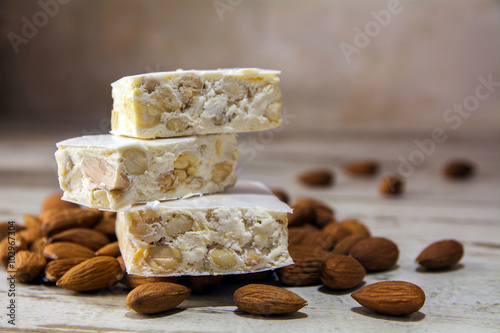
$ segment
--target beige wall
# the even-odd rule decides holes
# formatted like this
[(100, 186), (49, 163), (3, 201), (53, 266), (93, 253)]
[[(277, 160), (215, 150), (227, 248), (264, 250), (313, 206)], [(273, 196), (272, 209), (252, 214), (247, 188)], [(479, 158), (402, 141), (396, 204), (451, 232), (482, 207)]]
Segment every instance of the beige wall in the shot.
[[(46, 123), (59, 127), (65, 126), (90, 129), (106, 128), (112, 102), (109, 83), (122, 76), (156, 70), (197, 69), (228, 67), (262, 67), (282, 70), (282, 86), (284, 105), (291, 120), (285, 131), (317, 128), (324, 130), (349, 129), (416, 129), (440, 127), (449, 129), (477, 131), (500, 128), (500, 87), (495, 87), (468, 116), (449, 113), (446, 121), (442, 119), (447, 109), (469, 97), (468, 102), (473, 103), (479, 75), (500, 82), (500, 2), (492, 0), (463, 1), (447, 0), (403, 2), (398, 6), (389, 5), (394, 1), (310, 1), (232, 1), (235, 6), (218, 13), (213, 4), (230, 3), (230, 0), (200, 1), (71, 1), (51, 10), (58, 11), (30, 37), (15, 50), (7, 36), (23, 36), (24, 18), (32, 23), (35, 17), (43, 22), (42, 6), (36, 1), (0, 1), (0, 71), (0, 112), (3, 125), (14, 123), (39, 127)], [(347, 61), (340, 47), (342, 42), (355, 46), (356, 28), (364, 29), (367, 24), (374, 31), (368, 46), (362, 47)], [(377, 24), (371, 11), (393, 10), (389, 24)]]

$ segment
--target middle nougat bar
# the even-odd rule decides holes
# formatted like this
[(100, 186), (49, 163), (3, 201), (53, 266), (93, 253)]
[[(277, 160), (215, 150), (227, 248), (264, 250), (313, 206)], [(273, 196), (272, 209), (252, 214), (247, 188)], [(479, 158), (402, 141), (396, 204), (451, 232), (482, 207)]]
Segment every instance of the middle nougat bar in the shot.
[(174, 199), (182, 197), (223, 191), (226, 187), (234, 185), (236, 181), (234, 170), (239, 153), (235, 134), (212, 134), (169, 139), (145, 140), (109, 135), (84, 136), (63, 141), (57, 144), (58, 149), (55, 155), (57, 160), (60, 185), (64, 192), (63, 199), (94, 208), (117, 211), (129, 208), (132, 204), (160, 200)]

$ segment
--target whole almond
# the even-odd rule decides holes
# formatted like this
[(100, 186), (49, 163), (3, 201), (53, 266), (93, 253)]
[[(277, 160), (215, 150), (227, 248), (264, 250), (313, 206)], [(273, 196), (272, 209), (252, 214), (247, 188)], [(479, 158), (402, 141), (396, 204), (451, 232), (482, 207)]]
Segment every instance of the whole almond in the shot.
[(459, 242), (455, 240), (444, 240), (432, 243), (422, 251), (416, 260), (417, 263), (426, 268), (435, 270), (448, 268), (457, 264), (461, 259), (463, 257), (464, 251), (463, 245)]
[(474, 174), (474, 170), (475, 168), (473, 163), (469, 161), (462, 159), (459, 159), (450, 161), (444, 166), (443, 171), (444, 176), (450, 179), (461, 179), (461, 180), (469, 178)]
[(42, 237), (37, 239), (30, 245), (30, 248), (29, 248), (31, 252), (38, 253), (43, 255), (43, 250), (48, 243), (48, 239), (46, 237)]
[(176, 307), (184, 301), (190, 295), (190, 289), (184, 286), (178, 284), (166, 282), (160, 282), (156, 283), (149, 283), (138, 286), (129, 293), (126, 299), (126, 306), (139, 313), (146, 314), (153, 314), (167, 311)]
[(326, 203), (317, 199), (306, 197), (302, 197), (297, 199), (294, 203), (294, 205), (308, 206), (312, 208), (314, 213), (314, 217), (309, 223), (315, 224), (320, 227), (323, 227), (333, 219), (334, 219), (334, 212), (332, 208)]
[(104, 211), (102, 217), (98, 223), (94, 226), (94, 230), (101, 232), (107, 236), (111, 240), (117, 239), (116, 238), (115, 229), (116, 213), (114, 212)]
[(339, 241), (346, 237), (350, 235), (349, 230), (339, 223), (335, 222), (336, 221), (332, 221), (326, 225), (322, 230), (322, 237), (320, 241), (320, 245), (326, 250), (328, 251), (332, 250)]
[(8, 270), (15, 270), (11, 267), (15, 258), (15, 254), (20, 251), (27, 250), (28, 246), (27, 242), (19, 235), (20, 234), (16, 232), (14, 236), (6, 236), (0, 243), (0, 262), (3, 267), (7, 269), (8, 262), (9, 264)]
[(323, 284), (334, 290), (343, 290), (352, 288), (361, 283), (366, 275), (366, 272), (363, 266), (354, 258), (344, 255), (332, 255), (321, 264), (320, 269), (320, 277)]
[(222, 279), (222, 275), (206, 275), (202, 276), (187, 276), (186, 279), (187, 286), (190, 288), (193, 294), (206, 294), (211, 292), (215, 290), (220, 286)]
[(52, 209), (41, 214), (40, 217), (42, 221), (42, 228), (45, 234), (49, 237), (66, 230), (79, 227), (88, 228), (93, 227), (100, 219), (103, 213), (96, 211), (78, 208), (67, 208), (65, 209)]
[(56, 234), (48, 240), (52, 243), (61, 242), (70, 242), (82, 245), (91, 249), (95, 251), (101, 248), (110, 242), (107, 236), (100, 232), (92, 229), (84, 228), (72, 228), (74, 229), (69, 229)]
[(289, 201), (289, 197), (288, 195), (283, 189), (274, 187), (270, 187), (270, 189), (275, 196), (282, 201), (286, 203), (290, 202)]
[(0, 223), (0, 241), (5, 237), (7, 236), (9, 232), (19, 232), (25, 229), (25, 227), (16, 223), (5, 221), (1, 222)]
[(25, 214), (23, 215), (24, 221), (24, 225), (27, 229), (34, 228), (39, 229), (41, 226), (41, 221), (37, 216), (29, 214)]
[(396, 263), (399, 257), (399, 250), (396, 244), (387, 238), (379, 237), (370, 237), (360, 241), (351, 249), (350, 254), (351, 256), (360, 262), (367, 271), (383, 271), (392, 268)]
[(294, 246), (289, 248), (290, 255), (294, 261), (293, 265), (286, 266), (278, 269), (277, 272), (278, 277), (281, 283), (292, 286), (298, 286), (316, 284), (320, 282), (320, 275), (319, 268), (323, 261), (330, 256), (330, 253), (325, 251), (320, 247), (300, 246)]
[(360, 234), (352, 234), (340, 240), (335, 246), (332, 251), (333, 254), (345, 255), (349, 255), (350, 252), (353, 247), (360, 241), (366, 238), (367, 238), (367, 236)]
[(389, 315), (407, 315), (419, 311), (423, 306), (425, 302), (425, 292), (419, 287), (411, 283), (402, 281), (384, 281), (365, 286), (351, 295), (359, 304), (373, 311)]
[(49, 261), (45, 267), (44, 271), (44, 275), (47, 280), (54, 283), (58, 281), (66, 272), (75, 266), (87, 260), (89, 258), (66, 258), (64, 259), (60, 259)]
[(312, 207), (306, 203), (302, 202), (297, 202), (299, 203), (294, 203), (289, 206), (293, 209), (293, 213), (287, 213), (288, 221), (288, 228), (300, 226), (307, 224), (311, 224), (314, 223), (315, 217), (315, 213), (313, 207)]
[(40, 227), (32, 227), (34, 228), (30, 228), (20, 231), (19, 234), (26, 242), (28, 246), (30, 245), (38, 239), (43, 237), (44, 235)]
[(40, 254), (35, 253), (24, 250), (16, 253), (16, 261), (15, 265), (16, 269), (16, 273), (15, 275), (17, 280), (23, 283), (27, 283), (38, 277), (41, 272), (46, 264), (46, 259)]
[(325, 169), (315, 169), (313, 170), (305, 171), (298, 175), (298, 180), (303, 184), (309, 186), (319, 186), (323, 187), (332, 185), (334, 179), (333, 172), (329, 170)]
[(86, 260), (67, 271), (57, 282), (57, 286), (74, 291), (92, 291), (110, 287), (117, 283), (123, 276), (121, 268), (115, 258), (107, 256), (100, 256)]
[(310, 234), (318, 234), (316, 233), (321, 231), (318, 228), (314, 226), (309, 224), (305, 224), (305, 225), (298, 227), (290, 228), (288, 231), (288, 237), (289, 245), (296, 244), (301, 244), (306, 243), (306, 238), (308, 238)]
[(45, 246), (42, 252), (43, 256), (47, 259), (52, 260), (68, 258), (81, 257), (89, 258), (94, 257), (94, 252), (90, 249), (86, 247), (79, 244), (67, 242), (58, 242), (56, 243), (52, 243)]
[(95, 252), (95, 255), (100, 256), (104, 255), (107, 256), (117, 257), (121, 255), (118, 242), (116, 241), (106, 245), (99, 249)]
[(285, 289), (269, 285), (255, 284), (249, 284), (236, 290), (234, 294), (234, 300), (235, 304), (239, 309), (249, 313), (266, 315), (271, 314), (284, 314), (296, 312), (307, 305), (307, 301), (296, 294)]
[(124, 276), (123, 282), (124, 284), (131, 289), (133, 289), (141, 285), (150, 283), (167, 282), (172, 283), (176, 283), (179, 281), (179, 277), (150, 277), (128, 274)]
[(126, 266), (123, 258), (120, 254), (120, 256), (117, 256), (116, 259), (120, 265), (121, 268), (123, 273), (126, 274)]
[(357, 234), (362, 235), (366, 237), (370, 237), (371, 235), (370, 231), (369, 230), (363, 223), (356, 219), (347, 219), (340, 222), (340, 223), (344, 228), (348, 230), (350, 234)]
[(397, 196), (402, 194), (404, 189), (404, 183), (402, 179), (398, 176), (396, 175), (386, 175), (380, 180), (379, 185), (379, 192), (384, 195), (393, 196)]
[(53, 209), (57, 209), (60, 210), (70, 208), (78, 208), (79, 206), (80, 205), (74, 203), (62, 200), (61, 201), (62, 194), (60, 191), (59, 193), (55, 193), (46, 197), (42, 204), (42, 208), (41, 209), (42, 213)]
[(362, 160), (354, 161), (344, 165), (344, 172), (349, 175), (355, 177), (361, 176), (364, 177), (372, 176), (376, 174), (379, 168), (379, 164), (375, 161), (366, 159), (368, 160)]

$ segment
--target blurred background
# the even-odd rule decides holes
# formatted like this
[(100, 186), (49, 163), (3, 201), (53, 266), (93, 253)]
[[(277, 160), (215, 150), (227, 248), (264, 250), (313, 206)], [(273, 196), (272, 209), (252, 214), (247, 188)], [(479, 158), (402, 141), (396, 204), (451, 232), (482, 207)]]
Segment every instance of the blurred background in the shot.
[(458, 1), (452, 0), (399, 2), (383, 0), (365, 1), (252, 1), (244, 0), (178, 1), (109, 1), (47, 0), (34, 1), (4, 0), (0, 2), (0, 108), (2, 129), (49, 131), (64, 129), (78, 134), (107, 132), (112, 103), (110, 83), (126, 75), (179, 69), (211, 69), (227, 67), (256, 67), (282, 70), (281, 83), (284, 106), (290, 120), (278, 135), (292, 134), (302, 131), (328, 132), (343, 131), (414, 131), (441, 127), (447, 130), (474, 133), (497, 132), (500, 128), (500, 90), (497, 84), (487, 97), (474, 104), (474, 100), (469, 100), (471, 112), (454, 120), (448, 118), (458, 114), (445, 113), (456, 104), (462, 104), (468, 96), (474, 96), (480, 76), (500, 82), (500, 2), (495, 0)]

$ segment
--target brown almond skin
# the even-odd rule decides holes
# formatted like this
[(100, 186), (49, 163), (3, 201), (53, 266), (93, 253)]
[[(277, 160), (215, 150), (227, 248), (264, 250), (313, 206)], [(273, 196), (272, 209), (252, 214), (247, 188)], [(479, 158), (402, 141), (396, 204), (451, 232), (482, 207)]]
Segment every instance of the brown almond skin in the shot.
[(399, 257), (399, 250), (396, 244), (387, 238), (379, 237), (370, 237), (360, 241), (351, 249), (350, 254), (351, 256), (360, 262), (367, 271), (384, 271), (393, 267), (396, 263)]
[(475, 171), (475, 168), (473, 163), (466, 160), (460, 159), (450, 161), (444, 166), (443, 171), (444, 176), (449, 179), (458, 180), (464, 180), (472, 177)]
[(271, 315), (284, 314), (296, 312), (307, 305), (307, 301), (296, 294), (285, 289), (269, 285), (255, 284), (249, 284), (236, 290), (234, 294), (234, 300), (235, 304), (239, 309), (249, 313), (256, 314)]
[(302, 197), (297, 199), (294, 203), (294, 205), (308, 206), (313, 209), (314, 215), (312, 219), (309, 223), (314, 224), (321, 228), (327, 224), (334, 219), (334, 212), (332, 208), (326, 203), (316, 199), (307, 197)]
[(67, 258), (63, 259), (52, 260), (46, 264), (44, 271), (44, 275), (47, 280), (54, 283), (58, 281), (65, 273), (75, 266), (87, 260), (89, 258)]
[(12, 225), (7, 221), (2, 221), (4, 222), (0, 222), (0, 241), (5, 237), (8, 235), (9, 231), (12, 231), (19, 232), (25, 229), (25, 227), (17, 224), (16, 222), (14, 225), (15, 230), (12, 230), (12, 228), (8, 228)]
[(65, 209), (52, 209), (41, 214), (40, 217), (42, 221), (42, 229), (47, 236), (50, 237), (58, 233), (76, 227), (88, 228), (92, 227), (101, 220), (102, 212), (93, 210), (77, 208), (67, 208)]
[(91, 291), (98, 290), (110, 287), (117, 283), (123, 276), (121, 268), (115, 258), (107, 256), (99, 256), (84, 261), (68, 270), (57, 282), (57, 286), (74, 291)]
[(292, 286), (299, 286), (317, 284), (320, 282), (320, 275), (319, 268), (323, 261), (330, 256), (330, 252), (324, 251), (321, 247), (303, 246), (294, 246), (289, 248), (289, 252), (295, 264), (284, 267), (278, 269), (277, 272), (278, 277), (281, 283)]
[(419, 287), (411, 283), (402, 281), (385, 281), (368, 285), (353, 293), (351, 297), (357, 301), (361, 305), (373, 311), (389, 315), (407, 315), (419, 311), (423, 306), (425, 302), (425, 292)]
[(123, 282), (124, 284), (131, 289), (133, 289), (141, 285), (149, 283), (167, 282), (172, 283), (178, 283), (179, 279), (179, 277), (150, 277), (128, 274), (124, 277)]
[(336, 244), (346, 237), (350, 235), (350, 231), (340, 224), (334, 221), (329, 222), (322, 230), (322, 236), (320, 242), (320, 244), (325, 250), (330, 251), (334, 248)]
[(30, 228), (20, 231), (19, 234), (26, 242), (28, 246), (30, 245), (38, 239), (43, 237), (44, 235), (40, 227), (32, 227), (34, 228)]
[(287, 213), (288, 221), (288, 226), (289, 228), (301, 226), (307, 224), (313, 224), (315, 219), (315, 213), (313, 207), (304, 202), (297, 202), (299, 203), (294, 203), (289, 206), (293, 209), (293, 213)]
[(320, 277), (323, 284), (334, 290), (343, 290), (353, 288), (363, 281), (366, 275), (366, 272), (363, 266), (354, 258), (344, 255), (332, 255), (320, 265)]
[(120, 255), (115, 258), (118, 262), (119, 263), (123, 273), (126, 274), (126, 267), (123, 257)]
[(108, 237), (104, 234), (98, 231), (92, 229), (84, 228), (73, 228), (61, 232), (55, 235), (49, 239), (49, 242), (53, 243), (62, 241), (66, 242), (70, 242), (82, 245), (87, 247), (95, 251), (101, 248), (110, 242), (109, 241)]
[(33, 228), (37, 228), (37, 229), (41, 228), (41, 221), (37, 216), (29, 214), (25, 214), (23, 215), (24, 221), (24, 226), (28, 229)]
[(313, 170), (305, 171), (298, 175), (298, 180), (303, 184), (308, 186), (317, 187), (324, 187), (332, 185), (334, 180), (334, 176), (332, 171), (325, 169), (315, 169)]
[(289, 228), (288, 231), (288, 239), (289, 245), (300, 244), (302, 244), (306, 242), (306, 238), (308, 238), (311, 233), (316, 233), (320, 231), (317, 227), (314, 226), (309, 224), (305, 224), (305, 225), (299, 227)]
[(352, 234), (340, 240), (335, 246), (331, 252), (334, 254), (345, 255), (349, 255), (350, 252), (353, 247), (360, 241), (368, 237), (361, 234)]
[[(3, 267), (6, 268), (9, 260), (9, 257), (13, 260), (16, 253), (20, 251), (27, 250), (28, 246), (27, 242), (16, 232), (15, 236), (6, 236), (0, 243), (0, 262)], [(14, 246), (15, 252), (9, 249), (10, 246)], [(12, 265), (12, 260), (11, 263)], [(10, 263), (9, 266), (10, 268)]]
[(79, 205), (74, 203), (62, 200), (61, 201), (62, 193), (63, 192), (59, 192), (50, 195), (46, 197), (47, 198), (43, 201), (41, 209), (42, 213), (53, 209), (57, 209), (60, 210), (70, 208), (79, 208)]
[(110, 240), (115, 240), (116, 238), (115, 229), (116, 213), (114, 212), (104, 211), (102, 217), (98, 223), (92, 228), (95, 230), (101, 232), (107, 236)]
[(180, 304), (189, 296), (190, 292), (189, 288), (178, 284), (166, 282), (160, 282), (156, 283), (149, 283), (138, 286), (129, 293), (126, 299), (126, 306), (139, 313), (146, 314), (152, 314), (164, 312), (174, 308)]
[(45, 237), (41, 237), (34, 241), (30, 246), (30, 251), (33, 252), (41, 254), (43, 253), (43, 250), (48, 243), (48, 239)]
[(370, 231), (369, 230), (363, 223), (356, 219), (346, 219), (340, 222), (340, 224), (352, 234), (357, 234), (362, 235), (366, 237), (370, 237), (371, 235)]
[(120, 256), (121, 254), (119, 247), (119, 245), (117, 241), (116, 241), (106, 245), (99, 249), (95, 252), (96, 256), (100, 256), (102, 255), (116, 257)]
[(395, 175), (386, 175), (380, 180), (379, 185), (379, 192), (384, 195), (391, 196), (398, 196), (402, 194), (404, 190), (404, 184), (403, 180), (399, 177)]
[(89, 258), (94, 257), (94, 252), (90, 249), (86, 247), (79, 244), (67, 242), (59, 242), (55, 243), (52, 243), (45, 246), (42, 252), (43, 255), (46, 259), (51, 260), (78, 257), (84, 257)]
[(270, 187), (270, 189), (275, 196), (282, 201), (288, 204), (289, 202), (289, 196), (283, 189), (274, 187)]
[(461, 259), (463, 257), (464, 251), (463, 245), (459, 242), (455, 240), (449, 239), (451, 240), (444, 240), (432, 243), (422, 251), (416, 260), (417, 263), (426, 268), (432, 270), (446, 269), (457, 264)]
[(216, 275), (218, 276), (210, 275), (203, 276), (186, 276), (186, 284), (191, 290), (192, 294), (206, 294), (211, 292), (217, 289), (220, 285), (222, 281), (222, 275)]
[(349, 175), (353, 177), (369, 177), (375, 175), (379, 169), (379, 165), (376, 161), (372, 160), (361, 160), (357, 161), (354, 161), (344, 165), (344, 172)]
[(26, 283), (30, 282), (39, 276), (46, 264), (46, 259), (40, 254), (35, 253), (24, 250), (16, 253), (16, 278), (19, 282)]

